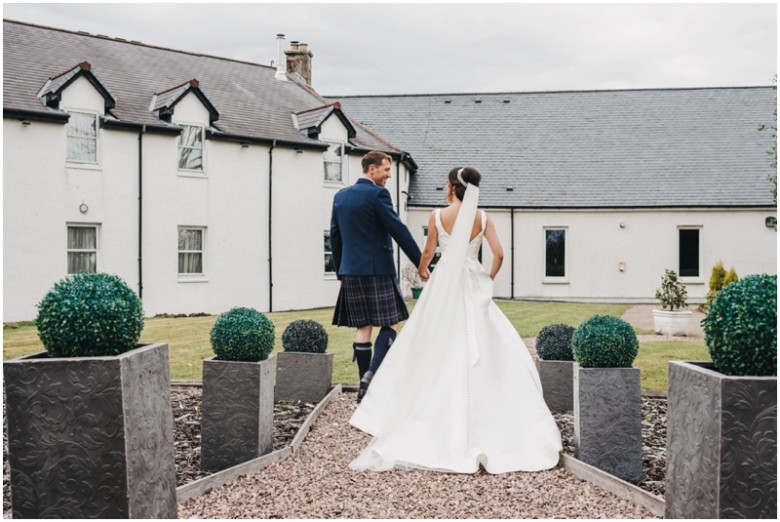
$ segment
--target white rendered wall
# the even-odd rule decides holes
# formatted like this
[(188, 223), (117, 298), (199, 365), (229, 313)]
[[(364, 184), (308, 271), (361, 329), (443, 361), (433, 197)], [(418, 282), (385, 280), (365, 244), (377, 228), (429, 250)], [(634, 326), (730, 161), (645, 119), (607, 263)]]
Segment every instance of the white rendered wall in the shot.
[[(701, 302), (706, 296), (711, 268), (721, 259), (727, 269), (733, 266), (741, 277), (757, 273), (776, 274), (777, 232), (765, 226), (765, 217), (776, 216), (776, 211), (768, 210), (730, 210), (570, 211), (515, 211), (515, 245), (514, 258), (515, 276), (514, 297), (521, 299), (646, 302), (655, 302), (654, 295), (666, 267), (678, 271), (678, 227), (700, 227), (700, 277), (684, 278), (691, 303)], [(566, 227), (566, 277), (564, 282), (550, 282), (544, 275), (545, 249), (545, 227)], [(505, 255), (503, 268), (496, 280), (494, 291), (496, 297), (512, 296), (510, 264), (512, 260), (509, 210), (487, 211), (496, 225)], [(422, 226), (426, 224), (431, 209), (414, 208), (409, 211), (409, 222), (416, 239), (422, 244)], [(483, 264), (489, 269), (491, 258), (486, 241), (483, 247)], [(621, 262), (625, 264), (625, 271), (618, 270)]]

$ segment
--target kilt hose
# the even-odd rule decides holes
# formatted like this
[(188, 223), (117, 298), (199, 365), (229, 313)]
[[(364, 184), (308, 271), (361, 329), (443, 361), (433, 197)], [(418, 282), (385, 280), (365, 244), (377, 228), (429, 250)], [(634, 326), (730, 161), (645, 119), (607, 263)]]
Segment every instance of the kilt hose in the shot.
[(392, 275), (351, 276), (346, 275), (341, 278), (341, 286), (334, 312), (333, 325), (360, 328), (367, 326), (391, 326), (407, 319), (409, 314), (403, 299), (397, 277)]

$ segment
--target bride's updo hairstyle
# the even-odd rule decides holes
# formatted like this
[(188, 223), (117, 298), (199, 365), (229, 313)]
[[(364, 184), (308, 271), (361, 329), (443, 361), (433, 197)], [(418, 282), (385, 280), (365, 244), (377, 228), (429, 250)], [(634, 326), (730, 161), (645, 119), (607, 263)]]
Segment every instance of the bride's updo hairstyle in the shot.
[[(459, 182), (458, 177), (458, 173), (461, 169), (461, 167), (454, 167), (449, 173), (448, 179), (452, 188), (454, 195), (462, 202), (465, 193), (466, 187)], [(472, 167), (464, 167), (461, 176), (466, 183), (479, 186), (481, 178), (481, 175), (478, 170)]]

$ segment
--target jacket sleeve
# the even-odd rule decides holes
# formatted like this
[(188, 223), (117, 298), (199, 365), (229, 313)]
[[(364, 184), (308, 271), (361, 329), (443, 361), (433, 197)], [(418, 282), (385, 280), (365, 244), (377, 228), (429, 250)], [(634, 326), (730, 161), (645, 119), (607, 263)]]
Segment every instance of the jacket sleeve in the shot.
[(421, 252), (419, 248), (406, 225), (402, 223), (392, 205), (392, 200), (389, 191), (383, 188), (379, 192), (375, 203), (377, 214), (381, 222), (399, 246), (414, 265), (418, 267), (421, 257)]
[(335, 201), (334, 200), (330, 228), (330, 236), (332, 255), (337, 276), (338, 275), (340, 266), (342, 249), (342, 243), (339, 225), (338, 224)]

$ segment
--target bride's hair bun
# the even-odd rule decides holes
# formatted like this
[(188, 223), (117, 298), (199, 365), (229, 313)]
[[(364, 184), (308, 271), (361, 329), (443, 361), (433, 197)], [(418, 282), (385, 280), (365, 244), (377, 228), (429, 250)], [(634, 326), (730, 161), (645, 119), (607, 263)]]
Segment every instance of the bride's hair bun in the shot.
[(462, 168), (461, 177), (464, 182), (475, 186), (479, 186), (481, 178), (481, 175), (478, 170), (472, 167), (454, 167), (449, 173), (448, 178), (454, 194), (458, 199), (462, 201), (464, 196), (466, 187), (459, 182), (458, 175)]

